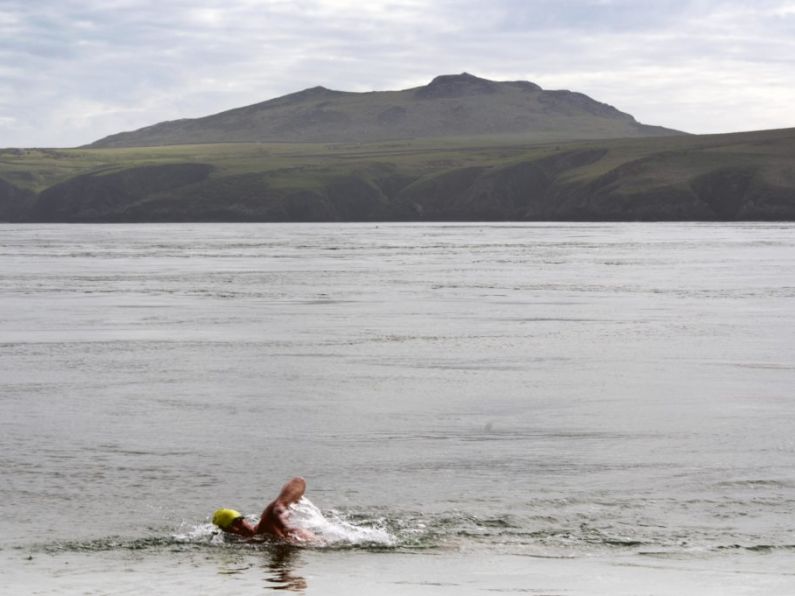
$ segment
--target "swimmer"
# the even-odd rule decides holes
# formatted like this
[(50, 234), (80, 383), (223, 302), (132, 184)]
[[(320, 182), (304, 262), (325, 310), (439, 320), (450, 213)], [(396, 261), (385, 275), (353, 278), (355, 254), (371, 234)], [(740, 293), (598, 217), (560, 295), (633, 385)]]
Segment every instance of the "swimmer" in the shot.
[(290, 513), (289, 507), (300, 500), (304, 495), (306, 488), (306, 481), (301, 477), (295, 477), (286, 483), (277, 498), (265, 507), (259, 522), (256, 526), (246, 520), (242, 514), (232, 509), (219, 509), (213, 513), (212, 522), (226, 533), (234, 534), (246, 538), (253, 538), (259, 536), (270, 536), (293, 544), (302, 543), (313, 540), (315, 536), (309, 531), (290, 525), (289, 520)]

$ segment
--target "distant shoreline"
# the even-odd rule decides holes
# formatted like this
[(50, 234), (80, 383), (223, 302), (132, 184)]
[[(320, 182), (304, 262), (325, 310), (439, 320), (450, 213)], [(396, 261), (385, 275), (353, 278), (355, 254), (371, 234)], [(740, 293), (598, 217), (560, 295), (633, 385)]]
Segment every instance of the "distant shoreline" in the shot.
[(243, 143), (114, 149), (0, 150), (0, 221), (13, 223), (298, 222), (393, 222), (488, 221), (492, 222), (743, 221), (794, 221), (795, 212), (795, 129), (699, 136), (693, 135), (537, 144), (500, 139), (445, 139), (349, 145)]

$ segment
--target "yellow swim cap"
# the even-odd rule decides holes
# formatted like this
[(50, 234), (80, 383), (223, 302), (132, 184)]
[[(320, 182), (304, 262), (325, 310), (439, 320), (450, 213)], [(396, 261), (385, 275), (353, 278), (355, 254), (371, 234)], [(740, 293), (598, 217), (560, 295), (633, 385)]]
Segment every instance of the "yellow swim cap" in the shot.
[(215, 511), (212, 519), (212, 523), (224, 530), (228, 529), (234, 521), (244, 517), (239, 511), (222, 508)]

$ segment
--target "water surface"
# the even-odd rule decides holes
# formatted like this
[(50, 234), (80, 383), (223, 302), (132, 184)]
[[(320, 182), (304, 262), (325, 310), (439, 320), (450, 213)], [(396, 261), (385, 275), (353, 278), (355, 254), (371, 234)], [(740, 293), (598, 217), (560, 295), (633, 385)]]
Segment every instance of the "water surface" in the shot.
[[(4, 566), (31, 555), (44, 591), (61, 557), (68, 556), (80, 586), (109, 581), (90, 563), (135, 552), (139, 565), (171, 569), (179, 561), (213, 578), (213, 591), (225, 591), (227, 556), (237, 581), (253, 569), (277, 586), (312, 592), (313, 582), (279, 581), (279, 549), (220, 543), (207, 524), (208, 514), (222, 504), (256, 515), (290, 475), (305, 475), (310, 498), (332, 520), (390, 537), (380, 542), (353, 536), (347, 544), (289, 555), (288, 576), (315, 574), (315, 593), (329, 593), (335, 574), (359, 565), (347, 584), (394, 594), (435, 589), (434, 593), (531, 589), (527, 561), (554, 560), (564, 583), (552, 582), (557, 567), (546, 567), (544, 588), (589, 594), (589, 584), (565, 583), (596, 560), (622, 568), (676, 563), (659, 590), (724, 585), (724, 572), (752, 569), (763, 576), (741, 575), (740, 586), (795, 586), (786, 570), (795, 558), (795, 399), (795, 301), (795, 227), (791, 224), (263, 224), (264, 225), (0, 225), (0, 510)], [(401, 584), (408, 555), (421, 585)], [(479, 584), (465, 584), (487, 568), (507, 568)], [(430, 572), (429, 556), (449, 571)], [(15, 568), (21, 586), (33, 576)]]

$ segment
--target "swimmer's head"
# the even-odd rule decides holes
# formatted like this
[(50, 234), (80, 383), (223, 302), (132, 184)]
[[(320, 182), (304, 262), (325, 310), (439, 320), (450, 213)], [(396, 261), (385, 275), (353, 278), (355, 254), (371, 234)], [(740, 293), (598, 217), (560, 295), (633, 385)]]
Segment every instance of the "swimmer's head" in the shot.
[(212, 523), (223, 530), (229, 530), (233, 523), (239, 519), (243, 519), (244, 516), (238, 511), (231, 509), (222, 508), (215, 511), (212, 518)]

